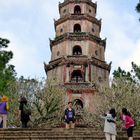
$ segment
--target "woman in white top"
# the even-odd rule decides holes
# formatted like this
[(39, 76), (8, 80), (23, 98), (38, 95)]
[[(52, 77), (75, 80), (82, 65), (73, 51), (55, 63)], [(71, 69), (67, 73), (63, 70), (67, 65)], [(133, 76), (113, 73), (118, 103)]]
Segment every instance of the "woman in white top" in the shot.
[(105, 119), (104, 129), (106, 140), (116, 140), (116, 134), (117, 136), (116, 129), (116, 112), (114, 108), (112, 108), (111, 110), (110, 108), (109, 114), (108, 112), (105, 116), (101, 116), (101, 118)]

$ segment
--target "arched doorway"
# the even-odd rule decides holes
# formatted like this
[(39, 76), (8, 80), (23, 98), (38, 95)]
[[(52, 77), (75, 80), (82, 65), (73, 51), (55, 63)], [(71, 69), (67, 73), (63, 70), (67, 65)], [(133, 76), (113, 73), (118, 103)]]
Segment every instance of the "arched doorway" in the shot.
[(82, 119), (83, 109), (83, 104), (82, 100), (78, 99), (75, 99), (74, 102), (74, 107), (76, 115), (76, 125), (81, 125), (79, 124), (83, 123), (83, 117)]
[(79, 110), (83, 109), (83, 102), (79, 99), (75, 99), (74, 102), (75, 109)]

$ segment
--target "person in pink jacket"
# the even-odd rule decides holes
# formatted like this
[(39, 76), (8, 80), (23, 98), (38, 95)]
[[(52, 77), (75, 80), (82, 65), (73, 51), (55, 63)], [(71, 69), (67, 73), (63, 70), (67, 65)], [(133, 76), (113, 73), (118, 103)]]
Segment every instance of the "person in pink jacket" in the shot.
[(121, 119), (123, 122), (124, 127), (128, 130), (127, 131), (128, 140), (133, 140), (133, 133), (134, 121), (131, 116), (131, 115), (126, 108), (123, 108), (122, 110)]

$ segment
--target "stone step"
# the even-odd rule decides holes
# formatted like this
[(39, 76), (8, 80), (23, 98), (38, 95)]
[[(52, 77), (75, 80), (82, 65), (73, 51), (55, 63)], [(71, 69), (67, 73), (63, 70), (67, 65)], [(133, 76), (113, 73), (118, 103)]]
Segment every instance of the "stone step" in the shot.
[[(78, 134), (85, 135), (103, 135), (105, 134), (101, 131), (94, 131), (96, 130), (91, 131), (85, 130), (87, 131), (81, 131), (76, 129), (72, 129), (68, 130), (64, 129), (58, 131), (57, 129), (50, 130), (42, 129), (41, 130), (37, 129), (33, 130), (35, 129), (0, 129), (0, 135), (5, 134), (10, 134), (8, 135), (13, 134), (23, 134), (21, 135), (26, 134), (24, 135), (30, 134), (28, 135), (33, 134), (38, 134), (36, 135), (41, 134), (41, 135), (45, 134), (50, 135), (54, 134), (59, 135), (63, 134), (64, 135), (78, 135), (76, 134), (80, 135)], [(126, 133), (125, 131), (122, 131), (118, 132), (118, 135), (125, 135)], [(134, 131), (134, 135), (140, 136), (140, 131)]]
[[(91, 136), (50, 136), (52, 137), (48, 136), (50, 137), (44, 136), (29, 136), (31, 137), (27, 136), (0, 136), (0, 140), (105, 140), (105, 137), (103, 136), (93, 136), (95, 137)], [(128, 138), (126, 137), (117, 137), (117, 140), (128, 140)], [(140, 137), (134, 137), (134, 140), (140, 140)]]
[[(83, 128), (79, 129), (80, 128), (70, 129), (69, 130), (62, 128), (58, 128), (40, 129), (26, 129), (16, 128), (13, 128), (9, 129), (0, 129), (0, 140), (105, 140), (104, 133), (101, 131), (96, 131), (93, 129), (88, 128), (84, 129)], [(125, 131), (122, 131), (118, 132), (117, 140), (126, 140), (128, 139)], [(134, 140), (140, 140), (140, 131), (134, 131)]]

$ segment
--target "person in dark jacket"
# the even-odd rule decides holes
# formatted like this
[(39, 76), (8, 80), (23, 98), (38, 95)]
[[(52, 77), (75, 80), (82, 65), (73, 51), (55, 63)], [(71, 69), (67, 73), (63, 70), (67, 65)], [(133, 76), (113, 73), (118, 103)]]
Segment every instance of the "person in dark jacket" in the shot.
[(19, 117), (22, 124), (21, 128), (22, 127), (23, 128), (27, 128), (27, 124), (30, 119), (30, 117), (28, 113), (27, 115), (24, 111), (24, 107), (27, 103), (27, 99), (25, 97), (21, 97), (20, 101), (19, 112)]
[(75, 127), (75, 111), (72, 107), (72, 102), (68, 102), (68, 108), (65, 109), (65, 119), (66, 125), (66, 129), (73, 128)]

